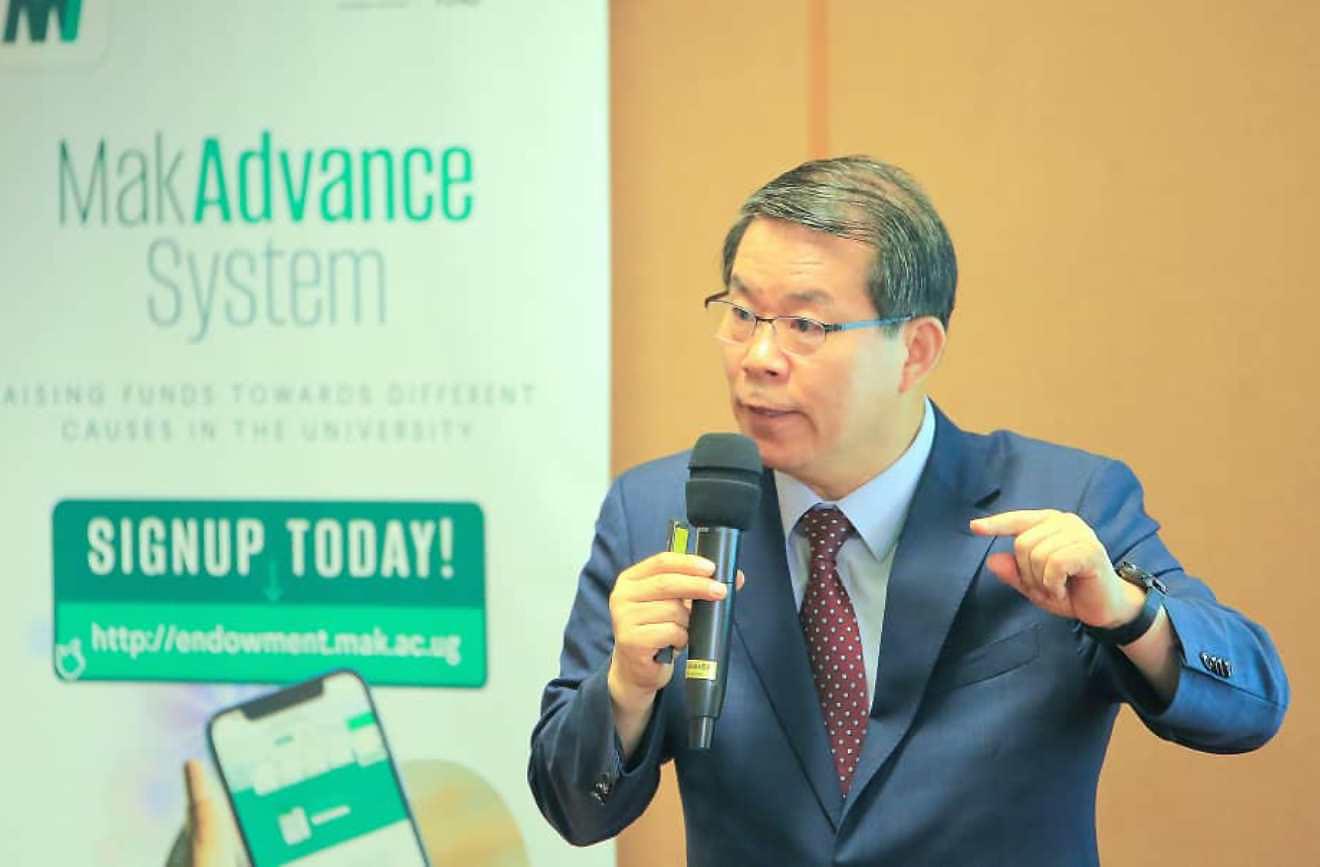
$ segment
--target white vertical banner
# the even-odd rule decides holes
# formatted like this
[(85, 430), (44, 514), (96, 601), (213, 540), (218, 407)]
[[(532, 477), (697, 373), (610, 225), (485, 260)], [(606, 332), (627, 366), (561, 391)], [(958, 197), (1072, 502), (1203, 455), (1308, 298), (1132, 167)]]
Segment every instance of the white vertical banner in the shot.
[(556, 672), (560, 635), (608, 472), (609, 309), (607, 4), (456, 0), (321, 0), (190, 3), (161, 0), (0, 0), (0, 429), (4, 563), (3, 605), (7, 807), (0, 822), (0, 860), (7, 864), (162, 865), (185, 814), (181, 762), (205, 755), (204, 725), (210, 713), (266, 684), (290, 682), (340, 665), (358, 669), (372, 686), (383, 725), (406, 780), (433, 802), (417, 814), (453, 814), (464, 827), (422, 826), (422, 835), (510, 836), (501, 864), (612, 864), (612, 848), (569, 849), (539, 816), (525, 781), (528, 744), (543, 684)]

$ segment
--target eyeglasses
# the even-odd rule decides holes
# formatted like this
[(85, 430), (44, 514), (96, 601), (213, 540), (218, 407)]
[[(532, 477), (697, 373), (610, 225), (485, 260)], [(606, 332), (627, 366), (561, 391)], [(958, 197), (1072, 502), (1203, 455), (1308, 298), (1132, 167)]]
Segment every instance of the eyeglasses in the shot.
[(722, 342), (733, 344), (745, 343), (751, 340), (758, 324), (764, 322), (770, 325), (777, 346), (785, 352), (798, 355), (810, 354), (820, 347), (830, 333), (870, 327), (882, 327), (896, 325), (914, 318), (913, 314), (869, 320), (861, 320), (839, 323), (825, 323), (804, 316), (783, 316), (763, 317), (722, 297), (725, 293), (721, 292), (706, 298), (704, 305), (714, 336)]

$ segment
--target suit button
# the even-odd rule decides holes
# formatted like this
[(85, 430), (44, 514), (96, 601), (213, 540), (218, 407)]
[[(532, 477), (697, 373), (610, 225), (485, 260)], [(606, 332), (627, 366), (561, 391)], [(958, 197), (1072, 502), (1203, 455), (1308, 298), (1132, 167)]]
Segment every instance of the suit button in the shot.
[(1231, 677), (1232, 671), (1231, 663), (1227, 660), (1204, 651), (1199, 654), (1203, 667), (1207, 670), (1223, 678), (1227, 679)]

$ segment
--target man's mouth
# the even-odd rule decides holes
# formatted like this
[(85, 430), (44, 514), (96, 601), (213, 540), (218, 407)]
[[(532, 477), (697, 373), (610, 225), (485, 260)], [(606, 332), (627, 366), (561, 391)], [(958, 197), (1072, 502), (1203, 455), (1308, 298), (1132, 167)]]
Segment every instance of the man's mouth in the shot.
[(741, 403), (742, 407), (755, 417), (770, 419), (778, 418), (792, 414), (792, 410), (776, 408), (768, 406), (746, 403)]

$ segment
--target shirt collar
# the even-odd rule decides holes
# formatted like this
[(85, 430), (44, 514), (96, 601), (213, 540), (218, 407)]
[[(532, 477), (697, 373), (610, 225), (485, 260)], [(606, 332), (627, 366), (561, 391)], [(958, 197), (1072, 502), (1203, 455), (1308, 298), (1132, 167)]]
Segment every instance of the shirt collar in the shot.
[(787, 542), (804, 513), (817, 505), (837, 506), (855, 527), (859, 536), (876, 559), (883, 559), (896, 542), (921, 475), (931, 451), (935, 432), (935, 414), (928, 397), (924, 405), (922, 423), (912, 443), (894, 463), (836, 503), (825, 502), (805, 484), (778, 470), (774, 472), (781, 520)]

